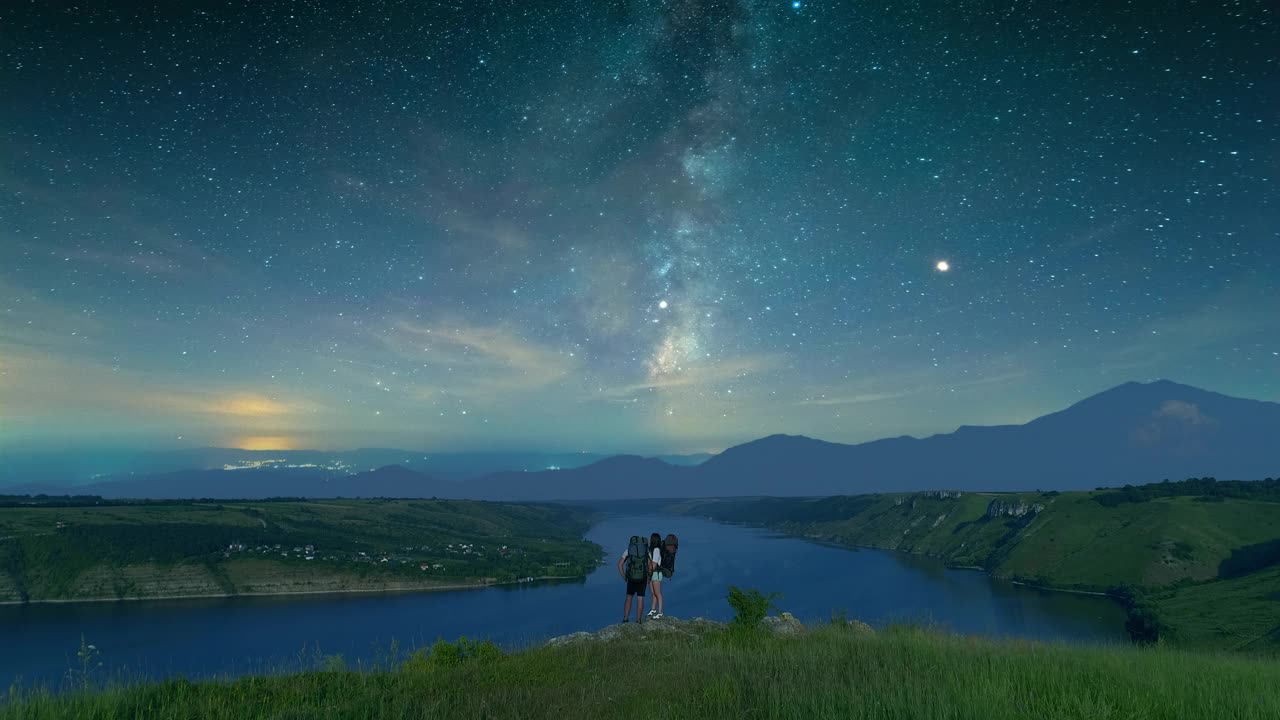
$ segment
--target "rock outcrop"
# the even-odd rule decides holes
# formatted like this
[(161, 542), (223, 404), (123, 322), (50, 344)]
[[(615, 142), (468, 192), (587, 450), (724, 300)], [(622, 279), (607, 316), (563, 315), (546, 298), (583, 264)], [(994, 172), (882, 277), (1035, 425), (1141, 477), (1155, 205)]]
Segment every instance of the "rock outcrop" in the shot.
[[(659, 638), (674, 638), (690, 640), (699, 640), (708, 635), (724, 631), (728, 628), (728, 624), (699, 617), (689, 620), (682, 620), (671, 616), (655, 620), (647, 620), (642, 623), (626, 623), (607, 626), (596, 632), (578, 632), (549, 639), (545, 645), (555, 647), (590, 642), (604, 642), (621, 639), (647, 641)], [(765, 617), (760, 624), (764, 630), (780, 636), (797, 636), (806, 633), (805, 625), (789, 613), (785, 612), (780, 615)], [(868, 625), (856, 620), (850, 620), (847, 625), (851, 631), (860, 634), (874, 634), (874, 630)]]
[(699, 617), (688, 621), (672, 617), (665, 617), (660, 619), (649, 619), (641, 623), (621, 623), (608, 626), (596, 632), (579, 632), (553, 638), (547, 641), (547, 646), (560, 646), (588, 642), (624, 639), (645, 641), (657, 638), (673, 638), (698, 639), (710, 633), (722, 630), (727, 626), (723, 623), (709, 620)]
[(1029, 515), (1034, 515), (1044, 510), (1044, 505), (1038, 503), (1032, 504), (1024, 502), (1007, 502), (1000, 500), (992, 500), (987, 509), (987, 517), (994, 518), (1005, 516), (1019, 518)]
[(863, 635), (875, 635), (875, 630), (870, 625), (858, 620), (848, 620), (847, 624), (850, 630), (856, 634)]
[(762, 627), (771, 632), (778, 635), (791, 636), (803, 634), (805, 632), (805, 628), (802, 623), (788, 612), (784, 612), (780, 615), (776, 616), (766, 616), (761, 623)]

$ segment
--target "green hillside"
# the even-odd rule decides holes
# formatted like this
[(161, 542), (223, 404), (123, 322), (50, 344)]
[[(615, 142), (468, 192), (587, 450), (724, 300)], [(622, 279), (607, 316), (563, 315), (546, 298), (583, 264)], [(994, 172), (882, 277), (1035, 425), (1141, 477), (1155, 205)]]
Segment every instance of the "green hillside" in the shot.
[(826, 719), (1004, 719), (1175, 720), (1218, 718), (1269, 720), (1280, 716), (1280, 664), (1255, 658), (1129, 647), (1097, 648), (954, 636), (896, 627), (875, 635), (836, 623), (791, 636), (726, 631), (701, 637), (620, 632), (621, 638), (539, 648), (506, 656), (488, 644), (442, 643), (407, 660), (373, 672), (351, 672), (338, 657), (320, 659), (314, 672), (253, 677), (227, 682), (173, 681), (93, 692), (17, 695), (0, 702), (0, 719), (193, 718), (248, 720), (259, 718), (461, 718), (702, 720), (723, 718)]
[[(1280, 577), (1272, 566), (1280, 562), (1280, 542), (1273, 548), (1269, 543), (1280, 538), (1280, 506), (1266, 493), (1178, 494), (1180, 482), (1151, 490), (1004, 494), (940, 492), (805, 499), (782, 498), (698, 501), (677, 505), (679, 511), (731, 522), (751, 523), (820, 540), (938, 556), (954, 566), (980, 568), (998, 577), (1056, 589), (1112, 593), (1139, 604), (1157, 618), (1166, 639), (1205, 647), (1275, 649), (1280, 628)], [(1248, 566), (1242, 577), (1227, 578), (1220, 575), (1233, 557)], [(1231, 608), (1218, 608), (1229, 596)], [(1274, 480), (1259, 486), (1271, 489)]]
[(438, 500), (334, 500), (330, 501), (149, 502), (94, 505), (0, 508), (0, 601), (110, 599), (237, 594), (428, 589), (512, 581), (528, 577), (577, 577), (596, 566), (600, 549), (581, 539), (590, 519), (583, 511), (561, 506)]

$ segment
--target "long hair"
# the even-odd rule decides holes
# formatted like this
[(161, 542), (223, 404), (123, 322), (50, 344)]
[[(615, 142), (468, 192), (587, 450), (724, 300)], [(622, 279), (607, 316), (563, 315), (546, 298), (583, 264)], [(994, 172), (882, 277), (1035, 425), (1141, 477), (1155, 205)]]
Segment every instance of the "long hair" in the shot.
[(662, 549), (662, 538), (661, 534), (656, 532), (651, 534), (649, 544), (649, 550)]

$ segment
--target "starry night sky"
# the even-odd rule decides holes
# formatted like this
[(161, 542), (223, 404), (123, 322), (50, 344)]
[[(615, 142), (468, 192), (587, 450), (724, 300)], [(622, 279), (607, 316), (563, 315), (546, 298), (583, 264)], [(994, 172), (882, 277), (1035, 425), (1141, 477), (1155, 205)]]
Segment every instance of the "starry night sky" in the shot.
[(1242, 396), (1280, 401), (1280, 63), (1276, 5), (1269, 2), (888, 2), (721, 0), (514, 2), (251, 2), (81, 3), (11, 0), (0, 14), (0, 447), (402, 447), (427, 450), (524, 449), (652, 452), (713, 450), (778, 431), (846, 442), (1029, 419), (1121, 382), (1162, 377)]

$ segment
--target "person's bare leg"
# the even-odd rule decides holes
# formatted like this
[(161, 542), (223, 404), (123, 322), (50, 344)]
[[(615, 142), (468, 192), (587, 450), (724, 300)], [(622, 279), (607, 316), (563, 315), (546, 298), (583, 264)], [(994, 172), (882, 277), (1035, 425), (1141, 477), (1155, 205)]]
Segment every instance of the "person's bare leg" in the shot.
[(642, 595), (637, 595), (637, 622), (643, 622), (644, 616), (645, 597)]
[(653, 581), (653, 588), (654, 596), (653, 607), (657, 610), (656, 615), (662, 615), (664, 611), (664, 600), (660, 581)]
[(624, 618), (623, 622), (627, 622), (629, 618), (630, 613), (633, 599), (633, 595), (627, 594), (624, 605)]

